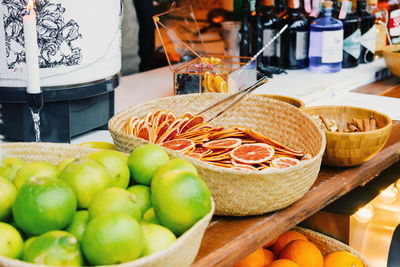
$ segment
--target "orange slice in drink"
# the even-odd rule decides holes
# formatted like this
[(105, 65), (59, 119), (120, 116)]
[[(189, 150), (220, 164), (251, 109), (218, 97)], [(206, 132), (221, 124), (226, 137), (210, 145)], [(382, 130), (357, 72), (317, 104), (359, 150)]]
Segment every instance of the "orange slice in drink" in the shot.
[(233, 159), (239, 162), (245, 163), (248, 164), (256, 164), (265, 162), (272, 158), (275, 152), (273, 147), (266, 144), (258, 143), (254, 144), (247, 144), (239, 146), (232, 150), (230, 154)]
[(203, 147), (211, 149), (226, 149), (231, 148), (229, 149), (235, 148), (241, 145), (241, 139), (235, 138), (228, 138), (224, 139), (213, 141), (208, 142), (203, 144)]
[(271, 161), (271, 166), (277, 168), (287, 168), (293, 166), (294, 166), (300, 163), (300, 161), (296, 159), (287, 157), (280, 157), (275, 159)]
[(161, 146), (174, 150), (178, 152), (185, 153), (183, 152), (189, 151), (195, 147), (195, 145), (193, 141), (186, 139), (174, 139), (169, 141), (168, 141), (161, 144)]

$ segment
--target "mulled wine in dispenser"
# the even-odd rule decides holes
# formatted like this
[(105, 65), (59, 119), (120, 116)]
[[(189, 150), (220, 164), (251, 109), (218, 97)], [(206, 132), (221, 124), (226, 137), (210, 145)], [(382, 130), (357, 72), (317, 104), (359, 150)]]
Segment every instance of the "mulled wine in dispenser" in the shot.
[[(108, 120), (114, 113), (114, 89), (118, 84), (121, 65), (121, 36), (122, 4), (121, 0), (36, 0), (35, 8), (40, 72), (40, 80), (44, 103), (40, 115), (40, 122), (41, 141), (54, 142), (70, 142), (71, 137), (99, 128), (106, 129)], [(28, 0), (2, 0), (0, 5), (0, 111), (2, 122), (0, 126), (0, 134), (9, 140), (28, 141), (35, 141), (35, 136), (33, 126), (32, 115), (27, 104), (26, 87), (26, 67), (23, 17), (27, 12), (26, 8)]]

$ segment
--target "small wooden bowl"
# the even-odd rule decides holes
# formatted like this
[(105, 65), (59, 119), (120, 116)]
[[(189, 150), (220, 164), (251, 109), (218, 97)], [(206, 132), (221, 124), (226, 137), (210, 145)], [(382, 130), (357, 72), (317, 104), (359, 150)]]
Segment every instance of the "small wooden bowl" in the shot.
[(392, 124), (392, 120), (387, 115), (371, 110), (362, 108), (346, 106), (319, 106), (306, 108), (303, 111), (310, 115), (320, 115), (326, 118), (335, 120), (338, 122), (350, 122), (354, 118), (360, 119), (373, 117), (376, 121), (379, 129), (368, 132), (343, 133), (335, 132), (325, 131), (327, 143), (322, 162), (327, 165), (343, 167), (354, 166), (366, 162), (379, 152), (383, 147), (388, 139), (391, 132)]
[[(384, 61), (385, 59), (386, 64), (389, 69), (395, 76), (400, 77), (400, 50), (400, 45), (391, 45), (384, 48), (383, 51)], [(398, 51), (399, 51), (399, 52), (395, 52)]]
[(291, 97), (287, 96), (279, 95), (261, 94), (257, 94), (260, 96), (261, 96), (273, 99), (287, 103), (292, 105), (300, 109), (303, 109), (305, 106), (304, 102), (296, 98)]

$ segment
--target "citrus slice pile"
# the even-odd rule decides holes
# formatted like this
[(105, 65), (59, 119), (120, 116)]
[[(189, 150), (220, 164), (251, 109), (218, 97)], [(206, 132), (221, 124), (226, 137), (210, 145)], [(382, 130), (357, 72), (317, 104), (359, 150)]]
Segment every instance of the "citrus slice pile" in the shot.
[(122, 130), (126, 134), (135, 136), (178, 152), (219, 167), (229, 168), (241, 171), (259, 171), (270, 168), (286, 168), (300, 164), (302, 160), (310, 160), (312, 156), (301, 151), (296, 150), (287, 146), (251, 129), (239, 126), (226, 127), (214, 125), (205, 122), (205, 117), (201, 115), (194, 115), (188, 111), (179, 117), (172, 112), (158, 110), (149, 113), (142, 119), (133, 116), (127, 121)]

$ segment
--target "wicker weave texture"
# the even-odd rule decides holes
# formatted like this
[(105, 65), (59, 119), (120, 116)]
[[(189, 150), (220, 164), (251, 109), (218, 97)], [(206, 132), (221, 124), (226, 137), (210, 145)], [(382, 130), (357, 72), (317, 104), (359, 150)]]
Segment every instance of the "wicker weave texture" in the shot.
[(360, 258), (363, 262), (365, 267), (371, 267), (371, 266), (366, 259), (355, 250), (349, 246), (333, 238), (327, 236), (323, 234), (307, 229), (299, 227), (295, 227), (294, 230), (301, 233), (307, 237), (309, 241), (310, 241), (316, 245), (321, 251), (324, 257), (325, 256), (336, 251), (347, 251), (355, 255)]
[[(257, 131), (267, 135), (295, 149), (304, 151), (313, 155), (312, 159), (301, 164), (287, 169), (275, 170), (270, 169), (262, 172), (246, 172), (217, 167), (168, 149), (168, 153), (173, 157), (185, 158), (193, 163), (211, 190), (216, 206), (216, 214), (221, 215), (241, 216), (248, 215), (256, 215), (284, 208), (301, 198), (308, 190), (316, 179), (320, 168), (322, 155), (325, 147), (325, 137), (308, 115), (288, 104), (261, 96), (251, 95), (244, 99), (230, 110), (214, 120), (212, 124), (227, 126), (240, 125)], [(187, 111), (196, 113), (227, 96), (227, 94), (198, 94), (168, 97), (141, 104), (136, 105), (118, 114), (111, 119), (108, 125), (116, 147), (120, 150), (128, 153), (140, 145), (147, 143), (145, 140), (123, 133), (122, 128), (128, 119), (133, 115), (141, 118), (151, 111), (157, 110), (174, 111), (178, 116)], [(215, 113), (209, 113), (209, 117)]]
[[(197, 254), (205, 231), (212, 217), (215, 207), (214, 201), (211, 210), (205, 217), (199, 221), (190, 229), (178, 238), (176, 242), (166, 249), (161, 251), (134, 261), (112, 266), (125, 267), (163, 267), (167, 266), (176, 267), (181, 267), (190, 266), (194, 260)], [(19, 157), (27, 161), (37, 161), (41, 160), (53, 163), (57, 163), (67, 158), (82, 157), (95, 150), (88, 148), (75, 145), (44, 143), (6, 143), (0, 145), (1, 157)], [(10, 259), (0, 256), (0, 266), (9, 267), (49, 267), (49, 265), (40, 265), (32, 264), (17, 260)]]

